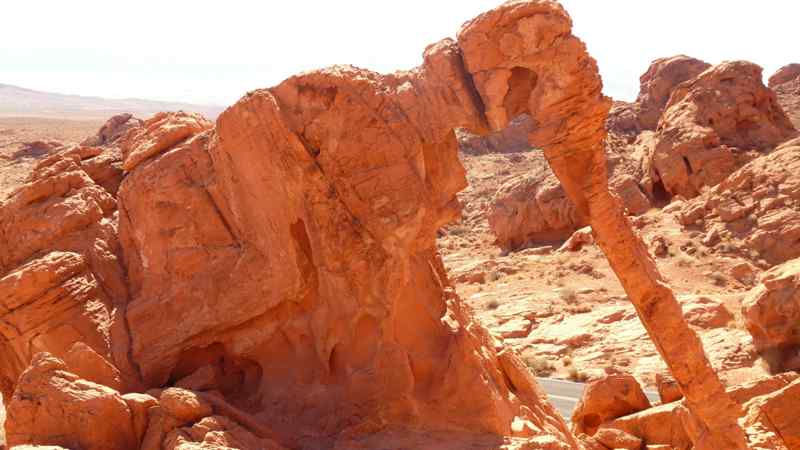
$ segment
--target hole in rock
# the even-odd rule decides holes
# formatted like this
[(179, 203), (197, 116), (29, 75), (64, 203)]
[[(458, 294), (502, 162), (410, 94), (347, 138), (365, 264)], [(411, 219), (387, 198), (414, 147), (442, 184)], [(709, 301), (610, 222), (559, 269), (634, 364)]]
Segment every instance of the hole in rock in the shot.
[(171, 374), (168, 384), (173, 385), (181, 379), (190, 375), (206, 365), (214, 368), (216, 373), (216, 384), (214, 388), (223, 394), (227, 400), (244, 409), (252, 409), (260, 406), (256, 395), (259, 390), (263, 374), (260, 366), (255, 361), (230, 355), (222, 344), (216, 343), (207, 347), (190, 349), (183, 352)]
[(653, 185), (653, 188), (652, 192), (653, 196), (653, 202), (656, 207), (661, 208), (667, 205), (671, 202), (671, 195), (665, 187), (659, 175), (657, 180)]
[(528, 69), (520, 67), (515, 67), (512, 71), (511, 75), (508, 81), (508, 92), (504, 100), (504, 106), (508, 118), (515, 118), (527, 112), (528, 108), (528, 102), (531, 92), (535, 89), (538, 79), (537, 75), (532, 71)]

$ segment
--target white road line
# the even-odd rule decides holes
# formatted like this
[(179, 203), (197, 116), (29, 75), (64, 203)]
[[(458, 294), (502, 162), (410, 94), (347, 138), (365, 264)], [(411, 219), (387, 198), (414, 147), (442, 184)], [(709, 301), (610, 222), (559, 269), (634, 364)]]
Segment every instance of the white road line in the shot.
[(568, 397), (556, 395), (548, 394), (548, 398), (558, 400), (568, 401), (576, 403), (578, 402), (578, 399), (573, 397)]

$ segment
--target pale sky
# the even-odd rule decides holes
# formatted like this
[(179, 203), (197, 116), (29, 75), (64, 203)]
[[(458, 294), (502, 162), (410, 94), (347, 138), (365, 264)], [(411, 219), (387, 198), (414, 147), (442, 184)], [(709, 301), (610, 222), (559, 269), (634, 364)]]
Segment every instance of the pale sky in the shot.
[[(294, 73), (342, 62), (382, 72), (418, 66), (425, 45), (455, 34), (463, 22), (502, 3), (498, 0), (343, 0), (269, 1), (140, 0), (133, 2), (109, 2), (105, 0), (5, 0), (0, 10), (0, 82), (53, 92), (118, 98), (131, 97), (224, 105), (233, 103), (250, 89), (273, 86)], [(583, 39), (599, 63), (608, 96), (631, 101), (638, 91), (638, 78), (654, 58), (684, 53), (713, 63), (734, 59), (750, 60), (764, 67), (766, 78), (785, 63), (800, 62), (797, 28), (800, 6), (799, 0), (762, 0), (756, 3), (734, 0), (562, 0), (575, 21), (575, 34)]]

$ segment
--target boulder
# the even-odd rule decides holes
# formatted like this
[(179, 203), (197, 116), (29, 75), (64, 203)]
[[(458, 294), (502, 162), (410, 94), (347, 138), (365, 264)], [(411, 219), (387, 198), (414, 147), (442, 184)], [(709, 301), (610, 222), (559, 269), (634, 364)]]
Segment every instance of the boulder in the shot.
[(560, 252), (568, 251), (571, 252), (575, 252), (581, 250), (586, 245), (590, 245), (594, 243), (594, 239), (592, 234), (591, 227), (584, 227), (574, 232), (570, 237), (559, 249)]
[(119, 370), (105, 358), (96, 352), (93, 348), (82, 342), (77, 342), (69, 348), (63, 359), (70, 371), (85, 380), (106, 386), (118, 391), (123, 391), (125, 388)]
[(25, 444), (42, 445), (58, 445), (67, 448), (78, 448), (88, 450), (105, 450), (109, 449), (134, 450), (140, 448), (134, 428), (131, 411), (126, 402), (118, 392), (110, 388), (87, 381), (70, 372), (64, 362), (46, 353), (39, 353), (34, 358), (30, 367), (22, 375), (12, 398), (8, 405), (6, 430), (8, 445), (12, 447)]
[(723, 303), (705, 296), (689, 295), (680, 298), (684, 315), (688, 323), (702, 329), (720, 328), (724, 327), (734, 319), (733, 314), (727, 309)]
[[(665, 446), (669, 449), (680, 449), (685, 450), (691, 448), (693, 444), (703, 438), (702, 427), (685, 406), (685, 401), (668, 402), (639, 412), (615, 419), (602, 425), (600, 429), (617, 429), (641, 439), (646, 446)], [(739, 404), (744, 404), (760, 396), (767, 396), (788, 386), (799, 377), (795, 374), (782, 374), (775, 376), (757, 379), (744, 384), (734, 386), (728, 389), (728, 394)], [(762, 433), (755, 427), (748, 428), (748, 438), (752, 443)], [(751, 418), (751, 424), (759, 424), (757, 420)], [(753, 447), (754, 448), (780, 448), (782, 447), (766, 447)], [(663, 398), (669, 398), (666, 394)]]
[(492, 201), (488, 217), (490, 227), (496, 238), (496, 244), (506, 251), (516, 250), (533, 243), (546, 243), (566, 240), (578, 229), (587, 225), (579, 216), (575, 208), (566, 195), (558, 180), (542, 158), (539, 170), (531, 174), (515, 178), (501, 186)]
[(213, 124), (200, 115), (182, 112), (162, 112), (143, 122), (140, 126), (132, 127), (120, 141), (123, 159), (123, 169), (128, 172), (144, 161), (175, 146), (193, 136), (211, 128)]
[(592, 382), (587, 385), (581, 398), (572, 415), (572, 429), (575, 434), (584, 433), (592, 437), (601, 425), (619, 417), (626, 416), (650, 408), (651, 404), (637, 380), (632, 376), (625, 374), (607, 375), (601, 379)]
[(82, 146), (93, 147), (110, 146), (114, 144), (130, 130), (133, 128), (142, 127), (143, 121), (135, 117), (129, 113), (121, 113), (113, 116), (106, 121), (104, 125), (100, 128), (96, 134), (85, 139), (81, 144)]
[[(748, 413), (744, 421), (751, 426), (760, 426), (763, 434), (772, 433), (771, 440), (784, 445), (787, 450), (800, 448), (800, 416), (796, 413), (800, 407), (800, 379), (795, 381), (779, 390), (765, 395), (753, 398), (744, 406)], [(762, 448), (782, 448), (777, 446)]]
[(189, 427), (173, 430), (166, 438), (161, 448), (168, 450), (190, 450), (226, 448), (276, 450), (282, 450), (286, 449), (271, 439), (258, 437), (235, 422), (223, 416), (211, 416), (203, 419)]
[(159, 404), (164, 412), (177, 419), (181, 424), (194, 423), (205, 417), (212, 415), (213, 411), (212, 406), (193, 392), (184, 389), (176, 388), (168, 388), (161, 393), (159, 400)]
[(675, 411), (681, 404), (676, 402), (658, 406), (618, 418), (603, 424), (601, 429), (614, 429), (622, 431), (629, 435), (637, 437), (646, 445), (667, 445), (675, 449), (687, 450), (692, 447), (692, 442), (684, 427), (681, 415)]
[(683, 399), (683, 394), (677, 382), (669, 375), (657, 373), (655, 379), (657, 388), (662, 405), (663, 404), (671, 403)]
[(723, 63), (707, 70), (674, 90), (659, 123), (650, 166), (652, 179), (670, 194), (692, 199), (705, 189), (716, 185), (737, 169), (762, 152), (773, 148), (796, 134), (795, 129), (778, 103), (775, 94), (762, 83), (762, 68), (749, 62), (737, 61)]
[(776, 94), (778, 102), (787, 114), (796, 129), (800, 130), (800, 64), (791, 64), (782, 68), (769, 79), (769, 86)]
[(640, 91), (636, 101), (638, 112), (638, 119), (641, 129), (655, 130), (674, 90), (681, 84), (696, 77), (712, 66), (704, 61), (683, 55), (678, 55), (671, 57), (658, 59), (652, 62), (648, 69), (640, 78)]
[(641, 439), (618, 429), (610, 428), (601, 428), (595, 433), (595, 438), (602, 444), (611, 449), (640, 450), (643, 443)]
[(742, 313), (748, 330), (753, 337), (754, 344), (761, 352), (769, 349), (800, 345), (800, 259), (794, 259), (776, 267), (763, 274), (758, 285), (742, 303)]

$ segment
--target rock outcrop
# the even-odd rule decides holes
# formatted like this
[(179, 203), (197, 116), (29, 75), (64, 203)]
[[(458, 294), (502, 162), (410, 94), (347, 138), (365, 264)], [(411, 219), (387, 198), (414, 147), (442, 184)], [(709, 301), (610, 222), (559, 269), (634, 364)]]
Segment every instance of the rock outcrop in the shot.
[[(604, 422), (597, 427), (596, 435), (606, 434), (610, 437), (622, 435), (632, 436), (640, 440), (642, 444), (648, 448), (657, 448), (686, 449), (695, 448), (702, 439), (702, 428), (687, 410), (683, 401), (675, 401), (670, 403), (665, 403)], [(787, 406), (797, 400), (792, 400), (787, 394), (793, 390), (798, 378), (797, 374), (782, 374), (759, 379), (729, 388), (727, 393), (748, 412), (742, 419), (748, 430), (748, 449), (786, 449), (784, 441), (776, 436), (775, 427), (763, 412), (769, 410), (765, 405), (766, 401), (772, 401), (775, 406), (782, 402), (781, 406)], [(791, 433), (792, 420), (787, 417), (784, 410), (774, 407), (773, 411), (779, 418), (779, 427)], [(573, 423), (573, 427), (579, 424)]]
[(109, 192), (95, 182), (84, 168), (92, 159), (72, 158), (69, 152), (66, 156), (56, 155), (41, 162), (28, 183), (0, 204), (0, 240), (4, 243), (0, 248), (0, 359), (0, 385), (4, 397), (9, 398), (14, 384), (35, 353), (46, 350), (62, 358), (75, 342), (81, 341), (112, 362), (124, 375), (127, 383), (136, 380), (135, 371), (128, 359), (128, 342), (124, 314), (127, 291), (117, 235), (116, 202)]
[(800, 130), (800, 64), (791, 64), (782, 68), (769, 79), (769, 86), (776, 94), (778, 102), (784, 110), (796, 129)]
[(456, 132), (459, 143), (460, 151), (466, 154), (473, 155), (481, 155), (495, 153), (514, 153), (528, 151), (532, 151), (528, 142), (528, 134), (531, 130), (532, 124), (529, 116), (522, 115), (511, 121), (507, 127), (499, 131), (490, 133), (484, 136), (471, 133), (464, 129), (457, 129)]
[[(761, 448), (770, 448), (791, 450), (800, 447), (800, 418), (796, 413), (800, 405), (800, 379), (795, 381), (779, 390), (753, 398), (744, 407), (749, 411), (745, 421), (749, 426), (758, 428), (760, 433), (753, 438), (754, 442), (757, 438)], [(761, 444), (767, 439), (767, 445)]]
[[(545, 397), (524, 362), (481, 328), (451, 287), (434, 243), (437, 230), (460, 214), (456, 194), (465, 185), (454, 128), (480, 133), (504, 128), (511, 119), (527, 113), (531, 119), (530, 144), (541, 149), (582, 222), (590, 224), (596, 241), (609, 258), (649, 334), (682, 389), (696, 448), (745, 449), (745, 435), (737, 420), (742, 411), (720, 382), (679, 305), (610, 188), (604, 141), (608, 108), (596, 64), (571, 32), (571, 20), (562, 7), (553, 1), (513, 0), (465, 24), (456, 41), (444, 40), (427, 48), (420, 68), (385, 76), (349, 66), (337, 66), (292, 77), (274, 88), (251, 92), (220, 116), (215, 126), (197, 115), (163, 112), (117, 139), (124, 176), (118, 190), (102, 188), (84, 166), (85, 158), (62, 155), (39, 169), (32, 182), (0, 206), (0, 236), (10, 244), (0, 249), (1, 363), (3, 390), (16, 392), (9, 407), (9, 441), (86, 448), (353, 448), (364, 447), (431, 448), (430, 439), (452, 443), (490, 441), (495, 448), (578, 449), (578, 443)], [(603, 432), (602, 439), (633, 446), (635, 432)], [(121, 392), (86, 380), (82, 376), (120, 386)], [(69, 419), (58, 423), (55, 411), (70, 413)]]
[[(613, 192), (621, 198), (629, 213), (635, 215), (642, 214), (661, 201), (660, 193), (654, 191), (649, 168), (649, 161), (655, 140), (653, 133), (672, 93), (680, 84), (695, 77), (711, 66), (697, 59), (683, 56), (655, 60), (642, 77), (639, 96), (635, 103), (613, 102), (605, 125), (608, 132), (605, 142), (608, 164), (609, 184)], [(573, 232), (587, 224), (577, 214), (558, 179), (546, 165), (542, 164), (540, 169), (528, 175), (511, 181), (502, 187), (493, 200), (489, 214), (490, 227), (497, 238), (497, 244), (505, 251), (516, 250), (530, 244), (542, 244), (565, 239)], [(512, 124), (500, 134), (505, 135), (511, 130), (520, 128)]]
[(656, 130), (662, 115), (674, 90), (681, 84), (696, 77), (712, 66), (701, 60), (683, 55), (678, 55), (671, 57), (658, 59), (653, 61), (646, 72), (640, 77), (640, 91), (635, 103), (637, 108), (637, 117), (642, 130)]
[(697, 198), (682, 204), (677, 214), (681, 223), (688, 229), (698, 229), (707, 235), (703, 242), (710, 247), (721, 247), (726, 243), (731, 251), (746, 258), (765, 261), (766, 265), (775, 265), (800, 256), (800, 184), (796, 176), (800, 168), (800, 139), (794, 139), (780, 146), (771, 153), (749, 163), (728, 177), (718, 185)]
[(127, 133), (131, 129), (143, 126), (143, 121), (135, 117), (129, 113), (114, 115), (100, 128), (96, 134), (85, 139), (81, 144), (82, 146), (93, 147), (98, 147), (109, 146), (115, 143)]
[(87, 381), (70, 372), (64, 362), (46, 353), (39, 353), (33, 360), (30, 367), (22, 375), (8, 407), (7, 428), (7, 440), (10, 447), (24, 444), (53, 445), (90, 450), (125, 449), (134, 449), (139, 447), (130, 408), (120, 393), (108, 387)]
[(795, 135), (796, 131), (777, 101), (775, 93), (762, 84), (762, 68), (752, 63), (738, 61), (723, 63), (707, 70), (695, 78), (680, 85), (674, 90), (659, 123), (652, 152), (651, 171), (652, 184), (659, 184), (670, 194), (692, 199), (708, 187), (713, 187), (750, 160)]
[(742, 305), (742, 314), (755, 346), (762, 351), (773, 349), (783, 349), (800, 346), (800, 259), (795, 259), (778, 266), (763, 274), (759, 284), (744, 301)]
[[(514, 178), (501, 186), (494, 196), (489, 207), (488, 220), (492, 232), (496, 238), (496, 244), (505, 251), (515, 251), (534, 244), (548, 244), (565, 241), (577, 230), (587, 225), (585, 218), (581, 217), (559, 181), (547, 163), (546, 158), (542, 155), (537, 157), (535, 166), (531, 173)], [(637, 181), (643, 177), (641, 161), (643, 155), (630, 152), (628, 147), (610, 141), (618, 136), (606, 140), (606, 146), (611, 190), (622, 200), (628, 214), (637, 215), (644, 213), (651, 209), (652, 205)]]
[(568, 442), (568, 432), (532, 384), (523, 364), (499, 363), (489, 335), (477, 325), (452, 293), (435, 248), (435, 231), (459, 214), (455, 194), (464, 187), (463, 170), (458, 162), (454, 126), (483, 127), (467, 85), (455, 43), (444, 41), (428, 48), (422, 68), (406, 73), (385, 76), (343, 65), (294, 77), (272, 89), (253, 92), (222, 114), (213, 133), (198, 127), (172, 147), (160, 136), (185, 118), (163, 116), (135, 137), (123, 165), (130, 171), (119, 190), (120, 234), (129, 270), (131, 294), (127, 317), (132, 335), (132, 353), (147, 386), (160, 386), (183, 378), (209, 364), (219, 366), (225, 375), (218, 388), (238, 407), (261, 414), (285, 442), (322, 441), (381, 419), (372, 426), (409, 426), (421, 420), (430, 429), (454, 427), (509, 436), (516, 417), (531, 424), (519, 432), (557, 435), (557, 440)]
[(496, 237), (496, 244), (506, 251), (516, 250), (534, 243), (549, 243), (566, 240), (578, 229), (586, 225), (578, 215), (576, 209), (566, 195), (558, 180), (547, 165), (542, 157), (537, 170), (533, 173), (513, 179), (501, 186), (491, 202), (488, 219), (491, 230)]

